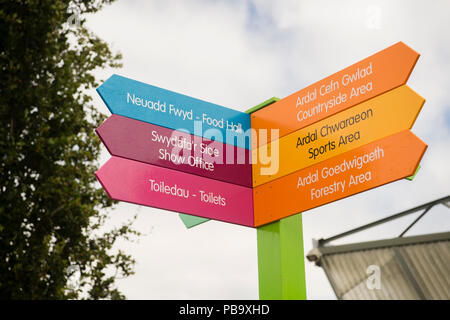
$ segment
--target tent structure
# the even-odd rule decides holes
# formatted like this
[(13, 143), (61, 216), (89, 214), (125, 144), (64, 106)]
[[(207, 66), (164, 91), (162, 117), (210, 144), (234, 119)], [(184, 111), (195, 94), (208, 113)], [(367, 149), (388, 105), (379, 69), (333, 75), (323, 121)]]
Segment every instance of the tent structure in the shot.
[[(314, 262), (317, 266), (322, 267), (338, 299), (346, 300), (363, 299), (371, 300), (392, 299), (415, 299), (419, 300), (438, 299), (450, 299), (450, 232), (404, 237), (404, 234), (434, 207), (441, 204), (450, 208), (450, 196), (442, 198), (399, 213), (329, 238), (314, 241), (314, 247), (307, 255), (308, 260)], [(419, 211), (423, 211), (397, 238), (333, 246), (327, 245), (332, 241), (367, 229)]]

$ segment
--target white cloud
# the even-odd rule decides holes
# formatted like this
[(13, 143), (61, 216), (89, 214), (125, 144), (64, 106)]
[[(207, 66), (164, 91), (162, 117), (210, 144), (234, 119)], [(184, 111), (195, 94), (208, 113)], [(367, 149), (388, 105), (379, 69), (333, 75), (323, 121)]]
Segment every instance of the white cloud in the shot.
[[(448, 194), (450, 148), (449, 63), (450, 46), (445, 34), (450, 28), (448, 17), (450, 3), (443, 1), (296, 1), (118, 1), (98, 14), (89, 18), (90, 28), (124, 54), (124, 67), (117, 73), (145, 82), (242, 111), (273, 96), (284, 97), (398, 41), (403, 41), (422, 55), (407, 84), (428, 100), (412, 131), (430, 145), (422, 163), (422, 170), (413, 182), (401, 181), (304, 213), (304, 230), (305, 252), (311, 250), (311, 239), (329, 236)], [(186, 231), (176, 214), (143, 207), (139, 213), (138, 227), (145, 232), (153, 227), (152, 233), (137, 244), (120, 244), (138, 259), (136, 275), (120, 282), (120, 288), (131, 298), (254, 299), (258, 297), (257, 281), (256, 230), (215, 222), (210, 222)], [(308, 298), (335, 298), (321, 269), (307, 262)], [(413, 217), (402, 220), (344, 240), (363, 241), (374, 237), (396, 237)], [(410, 232), (426, 233), (449, 230), (449, 221), (443, 214), (431, 214)], [(113, 213), (111, 225), (126, 220), (137, 210), (136, 206), (121, 203)], [(380, 8), (379, 28), (370, 27), (370, 5)], [(100, 99), (96, 97), (94, 102), (103, 112), (108, 113)], [(106, 78), (112, 70), (100, 73)]]

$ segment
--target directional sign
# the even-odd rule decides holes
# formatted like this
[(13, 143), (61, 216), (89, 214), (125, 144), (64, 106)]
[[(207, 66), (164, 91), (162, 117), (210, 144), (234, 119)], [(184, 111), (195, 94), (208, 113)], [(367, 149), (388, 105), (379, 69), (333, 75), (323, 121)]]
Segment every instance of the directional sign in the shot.
[[(254, 186), (260, 185), (335, 156), (395, 133), (411, 128), (425, 101), (424, 99), (408, 87), (404, 85), (340, 113), (290, 134), (261, 148), (267, 147), (274, 160), (277, 149), (272, 152), (271, 148), (279, 147), (279, 168), (277, 172), (271, 175), (264, 175), (262, 169), (265, 165), (260, 161), (253, 160), (253, 174)], [(253, 151), (255, 159), (260, 152), (258, 149)]]
[(253, 226), (253, 211), (252, 188), (249, 188), (202, 177), (118, 157), (113, 156), (95, 173), (98, 179), (108, 194), (112, 199), (189, 214), (246, 226)]
[(250, 116), (251, 115), (170, 91), (120, 76), (114, 74), (96, 90), (112, 113), (175, 130), (183, 129), (194, 135), (216, 140), (224, 143), (228, 143), (243, 148), (250, 149), (250, 139), (247, 131), (251, 126)]
[(414, 173), (426, 149), (427, 145), (408, 130), (406, 130), (358, 148), (305, 169), (298, 171), (280, 179), (273, 181), (255, 188), (254, 193), (255, 227), (337, 200), (410, 176)]
[(178, 131), (117, 115), (111, 115), (96, 131), (108, 150), (112, 155), (126, 158), (206, 177), (235, 184), (251, 187), (252, 183), (250, 157), (249, 150), (191, 135), (185, 132)]
[(282, 137), (286, 135), (362, 102), (406, 83), (418, 59), (419, 54), (403, 43), (400, 42), (305, 88), (267, 107), (252, 113), (252, 129), (280, 129), (279, 136)]

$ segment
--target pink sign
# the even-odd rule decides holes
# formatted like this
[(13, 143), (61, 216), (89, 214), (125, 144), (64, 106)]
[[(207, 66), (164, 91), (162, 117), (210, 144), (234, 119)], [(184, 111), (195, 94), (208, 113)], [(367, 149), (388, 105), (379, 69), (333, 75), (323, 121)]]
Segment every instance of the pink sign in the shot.
[(180, 171), (248, 187), (252, 187), (252, 170), (250, 162), (250, 153), (248, 149), (241, 148), (178, 131), (117, 115), (111, 115), (96, 131), (111, 155), (125, 158)]
[(252, 227), (254, 226), (253, 215), (253, 201), (252, 188), (245, 187), (164, 168), (139, 162), (113, 156), (96, 172), (96, 176), (108, 194), (112, 199), (179, 212), (211, 219)]

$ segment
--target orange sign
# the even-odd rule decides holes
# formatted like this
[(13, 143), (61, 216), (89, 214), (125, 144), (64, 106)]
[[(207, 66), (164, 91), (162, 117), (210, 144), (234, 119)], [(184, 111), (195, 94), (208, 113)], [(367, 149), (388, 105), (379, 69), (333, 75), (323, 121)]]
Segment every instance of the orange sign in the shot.
[(316, 122), (406, 83), (419, 57), (418, 53), (403, 43), (399, 42), (359, 62), (266, 107), (253, 113), (251, 117), (251, 126), (255, 129), (280, 129), (279, 138)]
[(335, 201), (412, 175), (417, 167), (426, 149), (427, 145), (408, 130), (406, 130), (376, 141), (310, 167), (293, 173), (285, 177), (254, 188), (254, 219), (256, 227), (278, 220), (291, 215)]
[[(360, 104), (328, 118), (315, 123), (305, 128), (299, 130), (261, 147), (253, 151), (253, 187), (257, 186), (282, 177), (291, 173), (318, 163), (382, 138), (407, 129), (411, 128), (425, 101), (422, 97), (408, 87), (404, 85)], [(280, 162), (274, 166), (279, 168), (270, 175), (265, 174), (264, 169), (265, 165), (263, 161), (258, 161), (257, 156), (269, 152), (272, 156), (272, 160)], [(278, 157), (274, 156), (278, 151)]]

